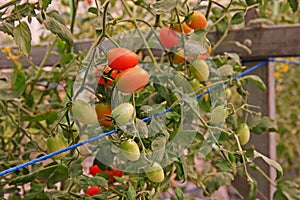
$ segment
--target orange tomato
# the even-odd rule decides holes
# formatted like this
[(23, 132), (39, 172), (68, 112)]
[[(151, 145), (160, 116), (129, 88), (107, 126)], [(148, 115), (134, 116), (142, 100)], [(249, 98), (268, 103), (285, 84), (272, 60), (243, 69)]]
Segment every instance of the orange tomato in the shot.
[(109, 116), (111, 115), (112, 109), (110, 104), (106, 103), (97, 103), (95, 106), (95, 108), (97, 115), (98, 122), (103, 126), (111, 126), (112, 124), (111, 118)]
[(191, 14), (190, 19), (187, 24), (189, 27), (195, 30), (202, 29), (206, 27), (207, 22), (206, 18), (202, 13), (198, 11), (194, 11), (192, 15)]

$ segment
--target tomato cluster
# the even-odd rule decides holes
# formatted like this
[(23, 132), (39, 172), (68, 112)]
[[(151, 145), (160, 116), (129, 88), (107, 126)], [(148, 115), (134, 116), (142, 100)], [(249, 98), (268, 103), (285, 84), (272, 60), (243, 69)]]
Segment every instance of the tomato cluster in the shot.
[[(115, 177), (123, 177), (123, 173), (121, 170), (113, 169), (108, 169), (104, 170), (100, 169), (98, 165), (92, 165), (89, 169), (89, 173), (93, 176), (95, 176), (102, 173), (104, 174), (104, 177), (108, 177), (109, 186), (110, 188), (114, 188), (114, 185), (113, 185), (116, 181)], [(100, 193), (102, 191), (107, 191), (107, 189), (99, 187), (100, 186), (93, 185), (95, 186), (91, 186), (84, 192), (87, 194), (91, 196), (93, 196)]]
[(189, 16), (185, 18), (183, 17), (179, 17), (179, 23), (177, 22), (173, 24), (170, 28), (166, 27), (162, 28), (160, 32), (160, 41), (162, 45), (166, 48), (170, 48), (174, 47), (179, 44), (178, 43), (179, 39), (176, 33), (177, 32), (181, 33), (182, 32), (186, 34), (190, 33), (194, 30), (204, 29), (206, 26), (207, 22), (206, 18), (201, 12), (197, 11), (193, 11)]

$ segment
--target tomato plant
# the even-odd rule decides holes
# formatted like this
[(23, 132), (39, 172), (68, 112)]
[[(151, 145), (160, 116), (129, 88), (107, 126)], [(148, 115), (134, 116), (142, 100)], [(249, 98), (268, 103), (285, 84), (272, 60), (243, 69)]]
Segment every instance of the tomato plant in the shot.
[[(11, 68), (0, 72), (0, 145), (1, 171), (34, 159), (40, 160), (41, 156), (71, 146), (70, 150), (44, 162), (32, 163), (0, 179), (0, 194), (6, 199), (159, 199), (167, 198), (171, 199), (198, 198), (223, 198), (219, 192), (223, 191), (228, 198), (255, 199), (263, 192), (257, 190), (261, 183), (257, 183), (257, 176), (264, 178), (277, 189), (274, 199), (287, 198), (288, 194), (298, 197), (299, 192), (296, 183), (279, 180), (283, 172), (279, 164), (260, 153), (250, 139), (255, 133), (257, 137), (267, 131), (277, 131), (274, 121), (260, 114), (258, 106), (249, 104), (248, 80), (263, 88), (264, 84), (256, 75), (237, 77), (246, 67), (238, 54), (230, 51), (216, 55), (232, 29), (241, 29), (253, 23), (270, 23), (271, 20), (261, 19), (272, 16), (274, 23), (299, 21), (292, 12), (298, 13), (296, 1), (245, 1), (233, 0), (228, 3), (217, 1), (142, 1), (90, 1), (40, 0), (36, 1), (8, 1), (0, 6), (0, 31), (6, 33), (1, 37), (8, 40), (1, 44), (15, 43), (16, 47), (7, 46), (1, 50), (4, 64), (10, 62)], [(290, 127), (280, 130), (280, 158), (287, 157), (289, 162), (282, 162), (286, 168), (291, 167), (297, 151), (290, 151), (287, 146), (297, 146), (296, 141), (284, 143), (288, 139), (285, 133), (290, 132), (295, 136), (297, 132)], [(271, 180), (259, 167), (256, 162), (258, 158), (277, 170), (278, 180)], [(239, 176), (248, 181), (242, 187), (249, 187), (248, 194), (240, 194), (240, 188), (234, 188)], [(261, 18), (248, 22), (244, 17), (253, 8), (257, 10)], [(193, 197), (183, 184), (195, 185), (202, 196)], [(238, 41), (229, 41), (238, 48), (249, 49), (245, 44)], [(292, 114), (293, 126), (297, 124), (297, 114)], [(210, 32), (214, 33), (213, 41), (208, 40)], [(249, 168), (255, 171), (255, 177), (249, 172)], [(283, 17), (282, 13), (288, 13), (289, 18)], [(31, 45), (40, 43), (42, 48)], [(84, 49), (91, 43), (90, 50)], [(240, 126), (241, 121), (248, 123)], [(36, 23), (40, 27), (31, 27)]]

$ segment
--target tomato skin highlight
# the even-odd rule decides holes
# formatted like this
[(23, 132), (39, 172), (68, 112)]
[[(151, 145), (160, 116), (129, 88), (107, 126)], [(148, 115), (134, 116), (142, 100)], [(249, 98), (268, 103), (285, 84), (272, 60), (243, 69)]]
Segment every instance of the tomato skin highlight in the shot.
[(198, 11), (194, 11), (192, 15), (191, 14), (190, 19), (188, 23), (186, 24), (190, 27), (195, 30), (197, 30), (205, 28), (207, 23), (206, 17), (202, 13)]
[(96, 174), (101, 173), (102, 173), (102, 171), (99, 167), (98, 165), (94, 165), (89, 168), (89, 172), (92, 176), (96, 176)]
[(146, 168), (145, 173), (148, 179), (153, 182), (159, 183), (163, 181), (164, 179), (165, 178), (163, 169), (159, 163), (155, 162), (154, 162), (152, 166)]
[(171, 48), (177, 45), (178, 43), (178, 38), (175, 31), (167, 27), (165, 27), (161, 29), (160, 34), (160, 41), (162, 45), (166, 48)]
[[(95, 76), (98, 83), (102, 85), (112, 85), (113, 83), (112, 81), (107, 78), (102, 74), (102, 76), (98, 69), (96, 69), (95, 72)], [(113, 70), (109, 67), (106, 67), (104, 71), (102, 72), (109, 75), (105, 75), (107, 76), (111, 79), (115, 79), (118, 74), (118, 70)]]
[(101, 124), (99, 125), (106, 126), (110, 126), (112, 125), (112, 121), (110, 117), (109, 116), (111, 115), (112, 111), (111, 105), (108, 103), (99, 103), (95, 104), (95, 110), (97, 114), (97, 118), (99, 123)]
[(118, 75), (115, 80), (116, 82), (116, 87), (117, 87), (119, 91), (126, 93), (132, 93), (142, 88), (147, 84), (149, 79), (149, 75), (148, 72), (139, 66), (136, 66), (136, 67), (128, 69), (123, 71), (119, 74)]
[(136, 142), (132, 139), (129, 139), (120, 145), (120, 154), (128, 160), (133, 161), (135, 161), (139, 159), (140, 157), (140, 151), (138, 146)]
[(94, 196), (94, 195), (98, 194), (101, 189), (99, 186), (90, 186), (85, 192), (85, 194), (88, 194), (90, 196)]
[(123, 70), (134, 67), (138, 64), (138, 57), (136, 53), (128, 49), (124, 48), (113, 48), (108, 51), (107, 54), (108, 63), (109, 67), (115, 70)]
[[(67, 145), (64, 140), (63, 136), (61, 134), (57, 134), (54, 136), (50, 136), (47, 140), (47, 152), (50, 153), (60, 150), (67, 147)], [(64, 158), (67, 154), (69, 152), (63, 152), (63, 153), (53, 156), (54, 159), (60, 159)]]

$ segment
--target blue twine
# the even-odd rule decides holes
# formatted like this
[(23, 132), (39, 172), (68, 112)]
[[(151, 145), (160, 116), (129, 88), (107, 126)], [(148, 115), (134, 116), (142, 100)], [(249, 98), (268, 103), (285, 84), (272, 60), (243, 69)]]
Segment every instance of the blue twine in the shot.
[(284, 63), (296, 65), (300, 65), (300, 62), (298, 61), (290, 61), (282, 59), (269, 58), (268, 61), (271, 62)]
[[(57, 155), (64, 152), (74, 149), (83, 145), (87, 143), (90, 143), (99, 139), (101, 139), (112, 134), (117, 132), (119, 130), (112, 130), (102, 134), (86, 140), (59, 150), (45, 155), (27, 162), (8, 169), (0, 172), (0, 177), (12, 172), (13, 172), (26, 167), (33, 164), (37, 163)], [(244, 71), (231, 79), (231, 80), (235, 80), (240, 77), (245, 75), (250, 72), (264, 65), (269, 61), (273, 61), (269, 59), (265, 61), (263, 61)], [(217, 85), (209, 89), (202, 93), (195, 96), (196, 100), (197, 99), (210, 92), (228, 83), (229, 82), (225, 82)], [(153, 115), (154, 116), (149, 116), (142, 119), (145, 122), (151, 120), (153, 117), (157, 117), (171, 111), (171, 108), (167, 108), (165, 111), (159, 112)]]

